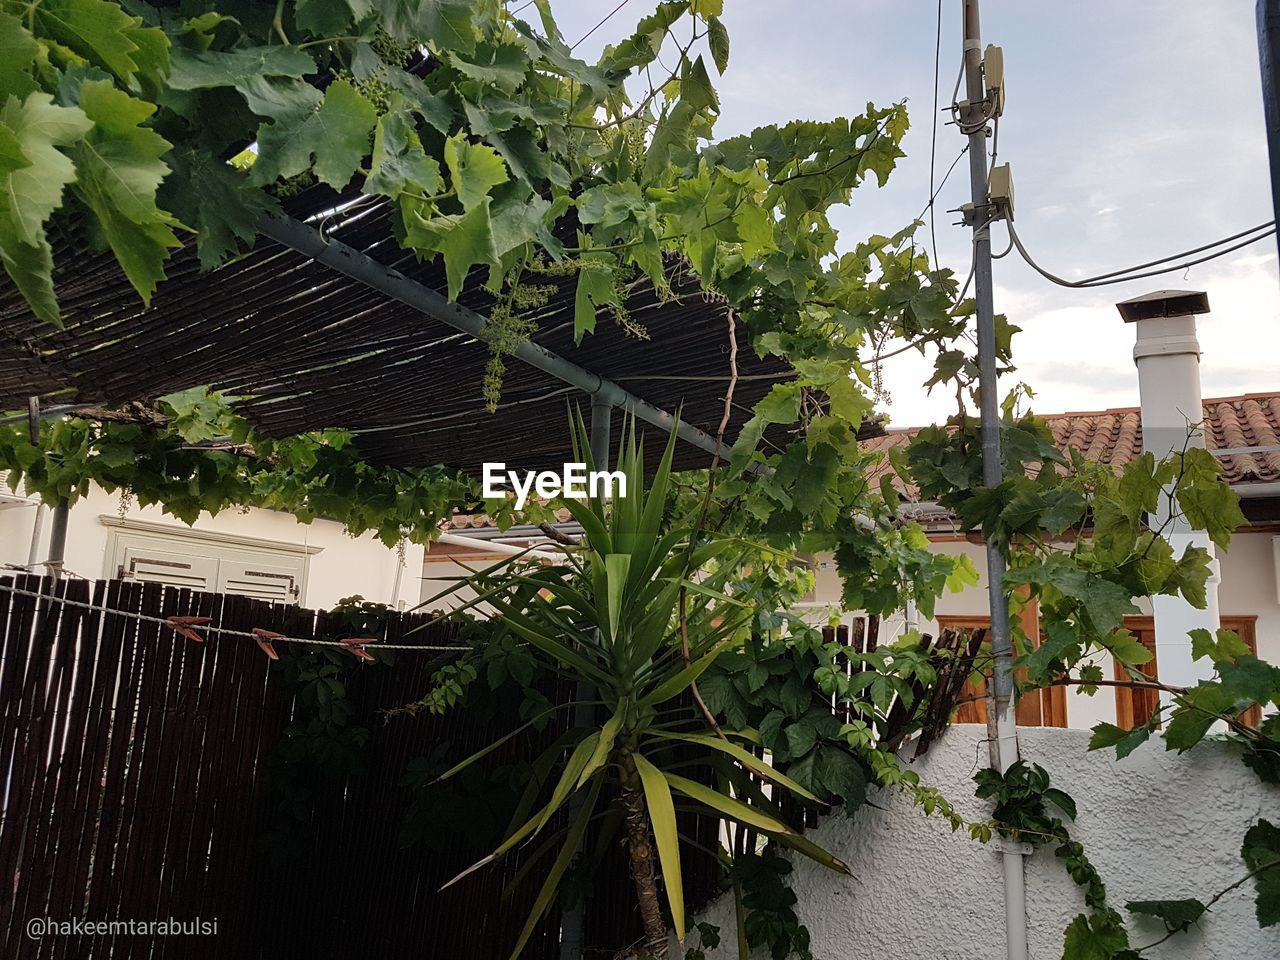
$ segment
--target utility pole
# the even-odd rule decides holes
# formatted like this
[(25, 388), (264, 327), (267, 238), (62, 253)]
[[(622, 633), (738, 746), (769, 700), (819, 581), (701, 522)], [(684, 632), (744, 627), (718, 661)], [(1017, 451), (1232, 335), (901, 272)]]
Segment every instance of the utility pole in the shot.
[[(979, 365), (980, 421), (984, 487), (994, 488), (1003, 481), (995, 334), (990, 225), (998, 212), (990, 200), (987, 161), (987, 121), (1000, 108), (993, 95), (990, 103), (984, 79), (980, 32), (979, 0), (963, 0), (963, 50), (967, 100), (960, 110), (961, 130), (968, 135), (972, 202), (971, 217)], [(996, 763), (1003, 773), (1019, 759), (1014, 708), (1011, 635), (1007, 597), (1002, 586), (1007, 562), (1000, 550), (988, 542), (986, 549), (994, 696), (997, 732)], [(1023, 852), (1007, 842), (1002, 850), (1008, 960), (1024, 960), (1028, 957)]]
[[(1269, 153), (1274, 217), (1280, 223), (1280, 0), (1257, 0), (1256, 13), (1265, 123)], [(1280, 245), (1280, 232), (1277, 241)]]
[[(596, 393), (592, 398), (589, 443), (593, 469), (609, 470), (613, 404)], [(574, 905), (562, 911), (561, 918), (560, 960), (581, 960), (585, 945), (585, 893)], [(589, 681), (578, 681), (574, 696), (578, 702), (574, 709), (573, 720), (575, 726), (588, 727), (594, 725), (596, 709), (592, 701), (596, 700), (596, 688)], [(581, 799), (575, 799), (570, 806), (570, 820), (581, 804)]]

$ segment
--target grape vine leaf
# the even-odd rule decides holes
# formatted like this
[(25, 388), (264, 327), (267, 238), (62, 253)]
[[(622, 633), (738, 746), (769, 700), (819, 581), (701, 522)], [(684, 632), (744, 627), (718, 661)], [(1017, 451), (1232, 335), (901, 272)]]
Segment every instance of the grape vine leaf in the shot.
[(523, 81), (530, 67), (530, 59), (523, 46), (508, 43), (494, 44), (485, 43), (476, 48), (467, 59), (455, 54), (448, 59), (451, 65), (466, 77), (484, 84), (493, 86), (507, 95), (513, 94)]
[(172, 229), (183, 224), (156, 204), (156, 192), (171, 169), (160, 158), (170, 150), (170, 143), (153, 130), (141, 125), (154, 113), (156, 105), (131, 97), (105, 79), (83, 82), (79, 90), (79, 105), (94, 126), (73, 149), (77, 175), (74, 191), (96, 216), (96, 238), (110, 247), (136, 291), (148, 305), (157, 283), (164, 277), (163, 267), (171, 249), (182, 246)]
[(494, 264), (498, 258), (494, 250), (490, 209), (491, 199), (486, 197), (475, 207), (462, 215), (446, 215), (426, 221), (419, 219), (416, 226), (410, 225), (408, 234), (417, 247), (442, 253), (445, 261), (449, 300), (456, 299), (472, 266), (476, 264)]
[(1218, 629), (1215, 635), (1203, 628), (1197, 628), (1188, 632), (1192, 642), (1192, 658), (1196, 660), (1207, 657), (1214, 663), (1234, 662), (1240, 657), (1249, 655), (1252, 651), (1236, 632), (1226, 629)]
[(385, 28), (390, 35), (401, 40), (430, 41), (440, 48), (470, 54), (476, 48), (476, 31), (473, 25), (473, 8), (469, 0), (377, 0), (376, 6)]
[(35, 61), (39, 49), (35, 39), (19, 20), (8, 13), (0, 12), (0, 90), (21, 99), (38, 88), (30, 69)]
[(197, 90), (231, 86), (240, 89), (259, 79), (271, 77), (300, 78), (315, 71), (315, 62), (309, 55), (295, 47), (278, 45), (244, 48), (227, 51), (198, 51), (177, 47), (171, 54), (169, 85), (178, 90)]
[(48, 34), (87, 60), (111, 72), (128, 85), (140, 73), (155, 81), (169, 64), (167, 55), (157, 62), (157, 54), (168, 50), (168, 39), (159, 28), (143, 27), (141, 18), (128, 15), (119, 3), (108, 0), (45, 0), (32, 8)]
[(77, 143), (92, 127), (92, 122), (80, 108), (54, 105), (51, 95), (35, 91), (22, 100), (10, 95), (0, 109), (0, 130), (4, 130), (0, 179), (0, 256), (9, 275), (41, 319), (58, 325), (60, 318), (52, 282), (52, 252), (44, 232), (44, 222), (61, 203), (64, 188), (75, 180), (76, 172), (73, 160), (57, 148)]
[(1131, 901), (1126, 903), (1126, 908), (1133, 913), (1156, 917), (1162, 921), (1169, 932), (1183, 932), (1198, 921), (1207, 909), (1206, 905), (1197, 899), (1167, 900)]
[(252, 186), (245, 175), (228, 164), (198, 148), (186, 146), (172, 155), (173, 174), (166, 180), (161, 193), (165, 206), (184, 222), (197, 224), (197, 246), (201, 266), (207, 270), (218, 266), (243, 245), (250, 248), (257, 237), (261, 217), (279, 212), (279, 202), (260, 188)]
[(1260, 819), (1246, 833), (1241, 851), (1241, 855), (1253, 876), (1256, 893), (1256, 914), (1259, 925), (1264, 928), (1280, 923), (1280, 828), (1265, 819)]
[(501, 158), (493, 148), (483, 144), (471, 144), (460, 134), (446, 140), (444, 147), (445, 162), (450, 172), (452, 185), (464, 209), (470, 211), (487, 198), (492, 188), (508, 180), (507, 170)]
[(379, 194), (395, 199), (407, 189), (422, 195), (432, 195), (440, 192), (443, 185), (439, 163), (434, 157), (427, 156), (413, 124), (404, 112), (389, 112), (379, 119), (376, 130), (369, 177), (364, 181), (365, 192)]
[(371, 0), (296, 0), (295, 18), (298, 26), (315, 34), (322, 36), (339, 34), (354, 20), (358, 21), (366, 16), (372, 8)]
[(258, 157), (253, 166), (252, 179), (255, 184), (269, 184), (279, 177), (293, 177), (311, 168), (314, 159), (316, 177), (337, 189), (344, 188), (370, 149), (370, 139), (377, 121), (377, 113), (373, 105), (348, 81), (339, 78), (328, 86), (318, 111), (306, 112), (301, 101), (297, 109), (260, 128)]
[(718, 17), (709, 17), (707, 21), (709, 48), (718, 73), (723, 74), (727, 68), (730, 50), (730, 41), (728, 32)]
[(606, 263), (595, 261), (583, 262), (578, 272), (578, 281), (575, 298), (575, 317), (574, 328), (575, 342), (580, 343), (584, 333), (594, 333), (596, 324), (596, 310), (600, 305), (620, 305), (619, 295), (614, 282), (613, 269)]
[(1118, 918), (1109, 911), (1105, 913), (1080, 914), (1067, 926), (1065, 933), (1063, 960), (1113, 960), (1116, 954), (1128, 947), (1128, 936)]
[(1133, 752), (1139, 746), (1150, 738), (1152, 731), (1150, 723), (1127, 730), (1112, 724), (1103, 722), (1098, 724), (1092, 728), (1092, 735), (1088, 745), (1089, 751), (1115, 746), (1117, 759), (1123, 759)]

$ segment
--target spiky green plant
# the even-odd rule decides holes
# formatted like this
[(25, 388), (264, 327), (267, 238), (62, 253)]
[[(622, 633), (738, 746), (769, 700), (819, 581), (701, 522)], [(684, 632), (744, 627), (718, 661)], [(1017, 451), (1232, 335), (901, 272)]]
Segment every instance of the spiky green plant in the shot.
[[(671, 523), (671, 473), (674, 433), (652, 478), (646, 482), (641, 443), (630, 421), (623, 432), (619, 467), (626, 480), (625, 494), (608, 503), (597, 497), (567, 503), (585, 535), (579, 548), (565, 550), (564, 562), (541, 566), (502, 564), (479, 572), (465, 581), (477, 594), (471, 604), (486, 604), (556, 672), (582, 689), (594, 689), (594, 722), (577, 726), (541, 759), (554, 770), (527, 801), (502, 844), (451, 883), (526, 844), (536, 857), (555, 855), (512, 956), (517, 958), (593, 830), (624, 829), (648, 956), (667, 958), (667, 925), (660, 905), (659, 874), (673, 928), (683, 941), (686, 918), (674, 796), (707, 816), (748, 827), (826, 865), (847, 873), (845, 865), (788, 826), (775, 801), (783, 790), (815, 802), (817, 798), (756, 755), (757, 734), (750, 730), (724, 730), (693, 707), (676, 703), (718, 657), (747, 639), (756, 614), (741, 588), (747, 556), (760, 547)], [(518, 729), (443, 774), (447, 779), (520, 733)], [(580, 418), (574, 422), (576, 455), (593, 469)], [(759, 782), (772, 784), (772, 800)]]

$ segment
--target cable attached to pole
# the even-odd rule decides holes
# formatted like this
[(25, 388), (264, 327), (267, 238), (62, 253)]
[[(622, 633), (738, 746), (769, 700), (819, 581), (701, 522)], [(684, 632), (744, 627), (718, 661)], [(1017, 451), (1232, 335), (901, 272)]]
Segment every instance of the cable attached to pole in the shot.
[[(1052, 273), (1039, 265), (1029, 254), (1021, 240), (1011, 219), (1006, 221), (1012, 243), (1024, 261), (1044, 278), (1058, 285), (1069, 288), (1086, 288), (1110, 285), (1179, 271), (1207, 262), (1248, 246), (1276, 232), (1275, 220), (1269, 221), (1252, 228), (1205, 245), (1126, 268), (1075, 281), (1068, 280)], [(1145, 269), (1199, 253), (1207, 250), (1214, 250), (1212, 254), (1157, 269)], [(1214, 249), (1243, 237), (1249, 238), (1222, 249)]]

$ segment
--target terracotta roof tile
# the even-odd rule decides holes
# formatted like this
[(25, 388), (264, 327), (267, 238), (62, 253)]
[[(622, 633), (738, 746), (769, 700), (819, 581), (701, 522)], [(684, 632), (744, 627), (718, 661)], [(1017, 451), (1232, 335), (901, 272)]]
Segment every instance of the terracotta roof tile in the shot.
[[(1139, 409), (1134, 406), (1099, 411), (1053, 414), (1045, 416), (1056, 443), (1061, 449), (1075, 448), (1090, 459), (1122, 467), (1142, 453), (1142, 434)], [(1209, 449), (1233, 449), (1280, 444), (1280, 392), (1204, 400), (1206, 440)], [(1280, 481), (1280, 451), (1220, 457), (1224, 476), (1232, 484)], [(884, 435), (863, 440), (864, 449), (883, 452), (892, 446), (905, 446), (921, 428), (889, 429)], [(451, 519), (452, 530), (491, 526), (485, 514), (457, 515)], [(891, 469), (886, 461), (873, 471), (873, 479)], [(561, 523), (570, 520), (569, 511), (562, 509), (556, 512)], [(905, 490), (908, 499), (915, 496), (915, 490)]]
[[(1074, 448), (1090, 459), (1122, 467), (1142, 453), (1142, 434), (1139, 408), (1133, 407), (1045, 415), (1056, 444), (1062, 449)], [(1209, 450), (1280, 445), (1280, 392), (1208, 399), (1204, 401), (1206, 441)], [(1219, 457), (1224, 477), (1232, 484), (1280, 481), (1280, 450)], [(867, 449), (884, 451), (889, 447), (906, 445), (920, 428), (890, 429), (884, 437), (863, 441)]]

